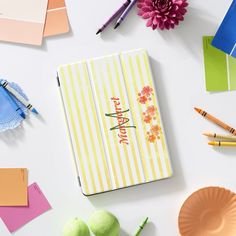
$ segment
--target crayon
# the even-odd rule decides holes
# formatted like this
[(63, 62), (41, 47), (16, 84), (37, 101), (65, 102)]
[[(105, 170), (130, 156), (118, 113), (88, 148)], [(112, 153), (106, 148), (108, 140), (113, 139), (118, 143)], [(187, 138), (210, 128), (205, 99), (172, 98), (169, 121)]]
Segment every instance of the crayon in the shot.
[(225, 135), (213, 133), (203, 133), (203, 135), (211, 138), (218, 139), (226, 140), (231, 141), (235, 141), (236, 143), (236, 136), (230, 135)]
[(122, 14), (118, 20), (114, 28), (115, 28), (115, 29), (119, 27), (120, 25), (125, 19), (129, 13), (130, 11), (137, 1), (138, 0), (132, 0), (131, 2)]
[(209, 114), (205, 111), (202, 110), (198, 108), (194, 108), (196, 111), (204, 117), (211, 121), (212, 122), (216, 124), (226, 130), (230, 132), (231, 134), (236, 135), (236, 130), (228, 125), (221, 121), (215, 117)]
[(142, 223), (138, 228), (134, 234), (134, 236), (139, 236), (147, 223), (149, 218), (147, 216), (144, 221)]
[(3, 87), (4, 88), (10, 93), (19, 101), (27, 108), (33, 112), (33, 113), (38, 114), (38, 112), (24, 97), (17, 91), (6, 81), (2, 81), (1, 84)]
[(131, 1), (132, 0), (127, 0), (112, 16), (108, 19), (102, 27), (98, 30), (96, 34), (98, 34), (104, 31), (111, 22), (118, 16), (123, 13), (126, 8), (127, 8)]
[(214, 141), (210, 141), (212, 142), (207, 143), (212, 146), (227, 147), (236, 147), (236, 142), (228, 142), (216, 141), (218, 142)]

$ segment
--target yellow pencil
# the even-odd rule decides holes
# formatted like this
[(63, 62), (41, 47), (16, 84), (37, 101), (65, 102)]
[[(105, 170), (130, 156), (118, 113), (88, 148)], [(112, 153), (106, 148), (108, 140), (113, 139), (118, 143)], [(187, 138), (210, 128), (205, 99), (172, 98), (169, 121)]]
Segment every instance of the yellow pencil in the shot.
[(236, 136), (229, 135), (225, 135), (213, 133), (203, 133), (203, 135), (211, 138), (218, 139), (226, 140), (231, 141), (235, 141), (236, 143)]
[(236, 142), (226, 142), (216, 141), (212, 141), (208, 143), (209, 145), (213, 146), (217, 146), (222, 147), (220, 146), (225, 147), (236, 147)]

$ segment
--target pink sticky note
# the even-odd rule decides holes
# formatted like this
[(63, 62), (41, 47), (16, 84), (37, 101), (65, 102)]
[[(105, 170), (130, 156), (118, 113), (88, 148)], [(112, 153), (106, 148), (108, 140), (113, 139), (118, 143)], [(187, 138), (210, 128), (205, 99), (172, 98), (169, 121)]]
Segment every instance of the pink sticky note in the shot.
[(51, 209), (51, 207), (49, 203), (37, 184), (35, 183), (28, 187), (28, 201), (29, 205), (25, 207), (0, 207), (0, 216), (10, 232), (14, 232), (15, 231), (27, 223), (43, 213)]

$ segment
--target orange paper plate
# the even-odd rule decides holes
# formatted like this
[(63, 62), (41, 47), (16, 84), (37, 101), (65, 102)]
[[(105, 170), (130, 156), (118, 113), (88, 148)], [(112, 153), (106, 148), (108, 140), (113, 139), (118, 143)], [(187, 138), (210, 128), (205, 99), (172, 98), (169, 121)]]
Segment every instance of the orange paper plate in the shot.
[(223, 188), (217, 187), (208, 187), (199, 190), (191, 195), (184, 203), (180, 211), (178, 222), (179, 224), (179, 229), (181, 236), (236, 236), (236, 197), (235, 193)]

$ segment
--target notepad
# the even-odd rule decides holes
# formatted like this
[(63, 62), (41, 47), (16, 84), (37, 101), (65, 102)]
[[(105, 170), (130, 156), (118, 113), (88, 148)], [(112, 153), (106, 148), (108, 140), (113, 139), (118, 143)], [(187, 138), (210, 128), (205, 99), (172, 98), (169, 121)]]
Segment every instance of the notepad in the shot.
[(0, 171), (0, 206), (26, 206), (28, 203), (27, 191), (28, 179), (28, 174), (27, 169), (13, 168), (1, 168)]
[(212, 45), (217, 48), (230, 55), (234, 57), (236, 57), (236, 32), (235, 28), (236, 24), (236, 0), (233, 0), (233, 1), (225, 17), (216, 34), (213, 41), (212, 40)]
[(11, 233), (15, 231), (24, 225), (38, 216), (51, 209), (51, 207), (48, 201), (37, 184), (35, 183), (28, 187), (28, 191), (29, 199), (28, 206), (24, 207), (0, 207), (0, 216), (6, 226)]
[(21, 43), (28, 44), (37, 45), (41, 45), (42, 43), (44, 28), (46, 14), (47, 8), (48, 0), (22, 0), (18, 1), (12, 0), (0, 0), (0, 40), (4, 41)]
[(44, 36), (53, 36), (55, 35), (67, 33), (69, 30), (69, 23), (68, 19), (66, 6), (65, 4), (65, 0), (49, 0), (48, 5), (46, 20), (44, 32)]
[(236, 90), (236, 59), (221, 51), (212, 46), (211, 43), (213, 39), (213, 36), (204, 36), (203, 39), (204, 58), (205, 66), (205, 72), (206, 90), (210, 92)]
[(148, 56), (145, 50), (140, 49), (82, 61), (60, 66), (58, 70), (58, 79), (71, 142), (82, 188), (84, 195), (90, 195), (113, 190), (167, 178), (172, 175), (172, 171), (164, 129), (161, 119), (160, 112)]

